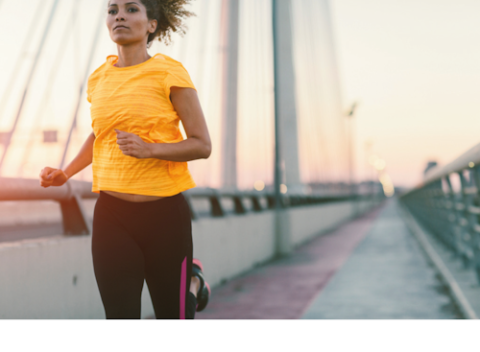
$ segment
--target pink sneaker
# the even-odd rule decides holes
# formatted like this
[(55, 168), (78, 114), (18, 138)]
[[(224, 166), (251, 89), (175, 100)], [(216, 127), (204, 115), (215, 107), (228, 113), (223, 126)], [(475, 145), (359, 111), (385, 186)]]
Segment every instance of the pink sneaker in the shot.
[(209, 284), (205, 280), (203, 274), (203, 266), (200, 260), (194, 258), (192, 261), (192, 276), (198, 277), (200, 281), (200, 287), (197, 293), (197, 304), (196, 311), (200, 312), (200, 311), (204, 310), (208, 303), (210, 294), (211, 294), (211, 290)]

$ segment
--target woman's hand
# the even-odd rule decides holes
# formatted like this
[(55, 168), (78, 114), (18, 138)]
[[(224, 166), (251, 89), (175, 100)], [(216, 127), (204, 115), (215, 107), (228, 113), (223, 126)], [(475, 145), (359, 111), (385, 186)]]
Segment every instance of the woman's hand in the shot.
[(64, 172), (64, 171), (60, 169), (56, 169), (48, 167), (45, 167), (45, 168), (41, 170), (40, 177), (40, 185), (45, 188), (52, 186), (61, 186), (67, 182), (69, 178)]
[(140, 159), (146, 158), (150, 158), (151, 156), (150, 144), (142, 140), (142, 138), (135, 134), (122, 131), (115, 129), (115, 131), (117, 134), (117, 143), (124, 155), (134, 157)]

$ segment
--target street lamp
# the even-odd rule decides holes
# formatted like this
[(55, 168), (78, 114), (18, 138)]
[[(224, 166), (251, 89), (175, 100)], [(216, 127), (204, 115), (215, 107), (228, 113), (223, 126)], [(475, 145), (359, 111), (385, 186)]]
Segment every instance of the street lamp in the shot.
[(355, 116), (356, 109), (359, 104), (355, 101), (352, 105), (349, 111), (346, 115), (348, 122), (348, 152), (349, 174), (349, 186), (351, 195), (355, 197), (356, 189), (355, 191), (354, 177), (353, 152), (354, 140), (354, 136), (353, 119)]
[[(365, 154), (367, 158), (367, 161), (370, 166), (372, 166), (372, 170), (368, 165), (367, 170), (367, 194), (371, 192), (371, 195), (373, 199), (374, 193), (375, 171), (374, 167), (375, 163), (379, 158), (375, 154), (371, 154), (372, 152), (372, 147), (374, 143), (372, 139), (370, 137), (365, 143)], [(368, 178), (370, 178), (371, 176), (371, 187), (368, 187)]]

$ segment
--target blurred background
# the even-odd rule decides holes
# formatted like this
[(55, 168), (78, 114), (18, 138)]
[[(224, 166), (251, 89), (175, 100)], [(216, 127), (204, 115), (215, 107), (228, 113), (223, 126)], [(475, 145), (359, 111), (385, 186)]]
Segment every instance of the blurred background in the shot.
[[(91, 132), (89, 105), (85, 98), (85, 86), (80, 97), (78, 92), (87, 75), (103, 63), (108, 55), (117, 53), (116, 46), (110, 39), (104, 21), (106, 10), (105, 4), (96, 0), (60, 1), (54, 15), (45, 45), (30, 83), (26, 99), (1, 170), (1, 177), (36, 177), (43, 166), (59, 167), (65, 148), (67, 162), (75, 156), (84, 140)], [(293, 5), (296, 82), (298, 101), (301, 177), (305, 182), (341, 180), (346, 177), (346, 140), (343, 122), (337, 70), (331, 39), (328, 32), (316, 40), (312, 40), (313, 33), (323, 32), (329, 24), (321, 24), (311, 15), (312, 11), (329, 19), (329, 8), (318, 2), (300, 1)], [(274, 155), (273, 65), (271, 15), (271, 1), (246, 0), (239, 2), (237, 149), (238, 165), (238, 188), (251, 190), (256, 182), (272, 184)], [(151, 55), (159, 52), (170, 56), (184, 64), (197, 87), (213, 142), (213, 153), (209, 159), (191, 162), (189, 167), (199, 186), (221, 187), (222, 183), (220, 166), (221, 148), (222, 69), (222, 27), (221, 0), (192, 1), (191, 11), (197, 15), (187, 21), (188, 31), (184, 37), (175, 34), (169, 47), (155, 41), (149, 51)], [(17, 35), (2, 38), (6, 50), (0, 61), (6, 69), (1, 73), (0, 94), (4, 100), (1, 111), (0, 130), (5, 134), (11, 131), (36, 53), (50, 15), (53, 1), (3, 1), (0, 14), (2, 30), (7, 32), (16, 27)], [(91, 168), (75, 177), (82, 180), (91, 180)], [(44, 137), (45, 131), (51, 131), (56, 137), (53, 142), (47, 142)], [(75, 124), (71, 141), (67, 147), (68, 131)], [(73, 122), (78, 100), (80, 104), (75, 123)], [(98, 20), (102, 22), (95, 42)]]
[[(370, 179), (375, 156), (386, 161), (386, 170), (396, 186), (410, 187), (418, 183), (428, 162), (446, 163), (477, 142), (479, 122), (475, 101), (480, 89), (478, 84), (480, 52), (475, 44), (480, 38), (476, 17), (480, 4), (472, 0), (375, 1), (332, 0), (328, 3), (303, 0), (292, 2), (292, 22), (301, 180), (306, 183), (347, 180), (348, 138), (344, 116), (353, 103), (357, 102), (354, 126), (354, 151), (355, 179), (361, 181)], [(82, 84), (87, 76), (105, 61), (106, 56), (116, 53), (116, 46), (110, 39), (102, 18), (106, 12), (104, 3), (94, 0), (60, 1), (56, 9), (39, 58), (35, 61), (51, 13), (53, 1), (23, 1), (3, 0), (0, 4), (0, 26), (2, 33), (16, 33), (1, 37), (3, 50), (0, 59), (0, 136), (10, 132), (18, 115), (20, 103), (28, 82), (28, 91), (7, 152), (0, 171), (3, 177), (36, 177), (43, 166), (58, 167), (66, 147), (66, 163), (72, 159), (91, 130), (89, 108)], [(257, 180), (268, 184), (273, 182), (273, 80), (270, 2), (266, 0), (242, 0), (239, 5), (238, 132), (238, 186), (243, 189), (252, 188)], [(221, 0), (200, 0), (192, 2), (191, 10), (197, 15), (187, 21), (188, 31), (184, 38), (174, 34), (171, 46), (154, 42), (149, 54), (164, 53), (184, 63), (197, 86), (214, 145), (211, 159), (190, 162), (190, 168), (198, 185), (216, 187), (222, 184), (220, 168), (221, 94), (221, 70), (217, 70), (222, 59), (221, 42)], [(91, 180), (91, 170), (87, 169), (76, 177), (83, 180)], [(67, 148), (67, 139), (76, 114), (75, 128)], [(95, 42), (99, 19), (102, 23)]]

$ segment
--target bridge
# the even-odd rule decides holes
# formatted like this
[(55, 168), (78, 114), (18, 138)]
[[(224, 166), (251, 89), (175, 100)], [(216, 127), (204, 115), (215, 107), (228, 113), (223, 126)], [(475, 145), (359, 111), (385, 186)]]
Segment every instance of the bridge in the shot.
[[(175, 35), (171, 47), (155, 42), (150, 52), (162, 52), (184, 62), (198, 89), (215, 148), (210, 159), (190, 162), (189, 167), (198, 187), (184, 192), (191, 209), (195, 256), (204, 262), (205, 275), (213, 290), (208, 308), (197, 315), (197, 319), (476, 319), (480, 313), (480, 144), (444, 166), (430, 168), (420, 183), (410, 187), (394, 187), (384, 159), (370, 153), (368, 173), (361, 179), (357, 174), (354, 119), (358, 103), (346, 109), (342, 101), (329, 0), (217, 0), (199, 0), (191, 6), (197, 16), (188, 22), (189, 31), (185, 37)], [(60, 188), (39, 188), (37, 174), (43, 166), (63, 167), (75, 154), (91, 130), (85, 87), (87, 76), (114, 50), (103, 27), (105, 1), (37, 0), (34, 7), (23, 14), (31, 19), (30, 29), (25, 29), (23, 45), (11, 53), (10, 69), (1, 74), (0, 101), (0, 319), (101, 319), (105, 317), (93, 270), (90, 247), (93, 211), (97, 197), (91, 190), (91, 167)], [(149, 319), (155, 317), (148, 290), (142, 290), (142, 318)], [(18, 2), (0, 0), (0, 17), (5, 9), (14, 14), (22, 9)]]

